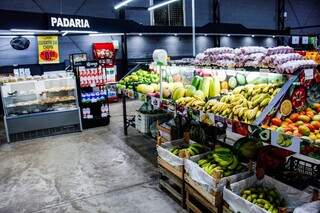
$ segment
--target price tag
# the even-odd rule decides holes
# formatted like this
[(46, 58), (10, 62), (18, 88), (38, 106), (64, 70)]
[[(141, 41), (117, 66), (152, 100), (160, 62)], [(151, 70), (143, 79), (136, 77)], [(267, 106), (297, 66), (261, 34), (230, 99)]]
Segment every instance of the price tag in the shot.
[(292, 44), (299, 44), (299, 36), (292, 36)]
[(167, 106), (167, 110), (170, 112), (175, 112), (176, 110), (176, 108), (174, 104), (170, 104), (170, 102)]
[(312, 69), (305, 69), (304, 72), (305, 76), (305, 80), (309, 80), (313, 79), (314, 74), (314, 70)]
[(308, 39), (309, 41), (308, 36), (303, 36), (302, 39), (302, 44), (308, 44), (309, 42), (308, 43)]
[(200, 122), (208, 124), (210, 126), (214, 126), (215, 124), (214, 114), (210, 113), (205, 113), (207, 112), (200, 111)]
[(300, 153), (300, 147), (301, 139), (296, 137), (294, 137), (287, 135), (274, 131), (272, 131), (271, 134), (271, 143), (274, 147), (275, 146), (288, 150), (292, 151), (296, 153)]
[(156, 108), (160, 108), (160, 104), (161, 104), (160, 98), (152, 97), (151, 98), (151, 105), (155, 107)]

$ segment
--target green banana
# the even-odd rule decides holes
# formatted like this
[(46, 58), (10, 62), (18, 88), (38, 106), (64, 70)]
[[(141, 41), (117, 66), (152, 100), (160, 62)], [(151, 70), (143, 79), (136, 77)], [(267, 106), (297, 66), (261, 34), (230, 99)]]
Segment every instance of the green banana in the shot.
[(217, 153), (221, 154), (226, 153), (231, 153), (231, 150), (229, 148), (221, 147), (217, 147), (219, 148), (215, 148), (214, 152)]
[(239, 162), (237, 157), (234, 155), (233, 157), (233, 161), (231, 165), (228, 166), (229, 171), (230, 170), (233, 170), (237, 167)]

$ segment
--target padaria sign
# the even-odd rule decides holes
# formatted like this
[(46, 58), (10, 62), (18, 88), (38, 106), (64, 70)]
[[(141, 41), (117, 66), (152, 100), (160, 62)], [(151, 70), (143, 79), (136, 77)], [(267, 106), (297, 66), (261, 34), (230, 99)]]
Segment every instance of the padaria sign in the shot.
[(83, 17), (70, 16), (54, 15), (49, 15), (48, 18), (48, 27), (49, 29), (66, 30), (90, 30), (91, 28), (90, 22), (89, 18)]

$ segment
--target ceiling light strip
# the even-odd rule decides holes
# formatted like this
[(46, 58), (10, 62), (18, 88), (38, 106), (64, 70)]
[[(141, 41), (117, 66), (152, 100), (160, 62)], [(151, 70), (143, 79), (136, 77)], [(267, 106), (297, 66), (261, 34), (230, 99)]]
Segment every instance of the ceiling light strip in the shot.
[(167, 0), (169, 1), (165, 1), (158, 4), (152, 6), (148, 8), (148, 11), (151, 11), (164, 6), (170, 4), (174, 2), (178, 1), (180, 0)]
[(129, 3), (133, 1), (134, 0), (125, 0), (115, 5), (114, 8), (116, 10), (122, 7), (127, 5)]
[(46, 30), (30, 29), (10, 29), (10, 31), (15, 32), (32, 32), (47, 33), (59, 33), (59, 31), (57, 30)]

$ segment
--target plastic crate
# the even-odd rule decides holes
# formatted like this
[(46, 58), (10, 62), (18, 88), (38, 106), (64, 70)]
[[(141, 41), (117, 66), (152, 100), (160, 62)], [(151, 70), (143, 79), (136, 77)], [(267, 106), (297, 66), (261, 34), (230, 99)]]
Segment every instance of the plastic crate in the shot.
[(310, 185), (314, 186), (315, 187), (320, 188), (320, 165), (301, 159), (292, 156), (290, 157), (289, 157), (284, 167), (275, 171), (268, 175), (272, 175), (275, 178), (285, 183), (298, 189), (303, 190), (309, 186)]
[(136, 111), (135, 116), (135, 129), (144, 134), (146, 134), (150, 132), (150, 126), (152, 123), (153, 122), (164, 117), (168, 116), (167, 113), (151, 114), (144, 114), (138, 111)]

